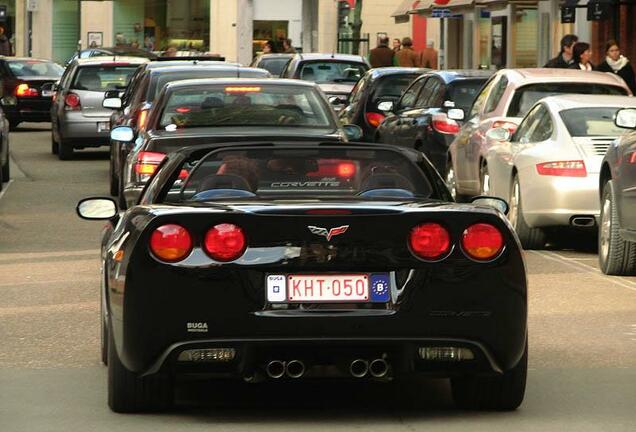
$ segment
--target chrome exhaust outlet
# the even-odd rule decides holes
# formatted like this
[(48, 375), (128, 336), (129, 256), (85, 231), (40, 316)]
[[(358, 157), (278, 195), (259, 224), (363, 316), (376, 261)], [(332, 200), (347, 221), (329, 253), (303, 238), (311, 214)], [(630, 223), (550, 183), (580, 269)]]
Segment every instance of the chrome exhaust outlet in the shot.
[(351, 362), (349, 370), (352, 376), (358, 378), (362, 378), (368, 374), (369, 368), (369, 364), (367, 360), (361, 359), (356, 359)]
[(376, 378), (381, 378), (385, 377), (388, 373), (389, 369), (389, 364), (383, 359), (379, 358), (372, 361), (369, 365), (369, 374)]
[(292, 360), (286, 363), (286, 375), (290, 378), (296, 379), (300, 378), (304, 375), (305, 371), (305, 365), (302, 361), (298, 360)]
[(576, 217), (571, 218), (571, 225), (577, 227), (583, 227), (587, 228), (595, 226), (595, 218), (591, 216), (580, 216)]
[(265, 370), (269, 378), (276, 379), (282, 378), (285, 374), (286, 366), (285, 368), (285, 363), (279, 360), (271, 360), (266, 366)]

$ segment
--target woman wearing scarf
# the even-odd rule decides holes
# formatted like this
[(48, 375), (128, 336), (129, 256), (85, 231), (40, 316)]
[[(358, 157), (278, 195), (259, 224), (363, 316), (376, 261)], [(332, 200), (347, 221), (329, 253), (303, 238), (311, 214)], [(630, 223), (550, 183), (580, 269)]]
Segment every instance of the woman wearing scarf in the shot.
[(620, 76), (626, 83), (634, 95), (636, 93), (636, 80), (634, 71), (628, 59), (621, 54), (619, 44), (614, 40), (609, 40), (606, 45), (606, 60), (598, 66), (598, 71), (614, 73)]
[(579, 69), (585, 71), (591, 71), (595, 70), (595, 68), (590, 61), (592, 53), (589, 44), (584, 42), (578, 42), (574, 45), (573, 52), (573, 58), (574, 62), (569, 66), (569, 69)]

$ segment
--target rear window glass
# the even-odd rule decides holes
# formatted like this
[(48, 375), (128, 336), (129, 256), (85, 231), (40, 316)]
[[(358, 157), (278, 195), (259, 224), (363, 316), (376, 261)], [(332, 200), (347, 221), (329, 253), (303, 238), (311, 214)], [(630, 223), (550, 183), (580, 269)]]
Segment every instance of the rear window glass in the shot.
[(413, 74), (409, 75), (404, 75), (390, 76), (381, 78), (373, 94), (373, 102), (375, 102), (382, 98), (387, 99), (387, 98), (396, 100), (400, 98), (402, 94), (406, 89), (419, 75), (417, 74)]
[(35, 60), (27, 60), (25, 61), (9, 61), (8, 64), (9, 68), (14, 75), (18, 77), (59, 77), (64, 73), (64, 68), (55, 63)]
[(268, 70), (272, 75), (276, 76), (280, 76), (280, 75), (285, 67), (289, 62), (291, 58), (264, 58), (258, 63), (258, 67)]
[(72, 89), (103, 92), (109, 90), (124, 89), (128, 84), (138, 66), (85, 66), (79, 68), (72, 85)]
[(524, 86), (516, 90), (507, 114), (508, 117), (523, 117), (537, 101), (546, 97), (559, 94), (590, 94), (613, 95), (627, 95), (627, 90), (618, 86), (589, 83), (543, 83)]
[(464, 110), (465, 113), (468, 113), (475, 99), (486, 81), (486, 79), (480, 80), (460, 80), (451, 84), (448, 89), (449, 94), (448, 96), (450, 100), (455, 102), (455, 107)]
[(251, 84), (232, 84), (197, 86), (176, 90), (170, 94), (161, 116), (159, 127), (171, 130), (200, 127), (259, 126), (298, 127), (310, 127), (323, 128), (332, 126), (329, 115), (329, 108), (320, 97), (318, 92), (313, 88), (295, 86)]
[(393, 196), (398, 199), (409, 197), (431, 197), (433, 189), (421, 169), (400, 152), (370, 149), (336, 149), (332, 148), (312, 149), (253, 149), (231, 149), (214, 151), (192, 165), (187, 163), (179, 169), (181, 174), (169, 193), (166, 201), (178, 202), (205, 201), (242, 198), (258, 199), (285, 198), (349, 197), (389, 199)]
[(328, 61), (323, 61), (319, 62), (306, 62), (301, 64), (299, 74), (299, 78), (306, 81), (311, 81), (321, 83), (333, 83), (346, 82), (355, 83), (364, 75), (368, 68), (365, 64), (354, 62)]
[[(199, 70), (193, 69), (194, 70), (174, 72), (163, 71), (155, 76), (151, 83), (148, 91), (149, 101), (153, 101), (158, 95), (164, 86), (171, 82), (189, 79), (214, 78), (232, 78), (237, 77), (238, 73), (237, 70), (217, 70), (203, 69)], [(257, 70), (251, 71), (240, 70), (240, 76), (246, 78), (261, 78), (266, 77), (265, 73)]]
[(617, 111), (621, 108), (594, 107), (596, 108), (583, 108), (564, 110), (559, 113), (571, 136), (576, 137), (603, 136), (619, 136), (628, 131), (615, 125), (614, 121)]

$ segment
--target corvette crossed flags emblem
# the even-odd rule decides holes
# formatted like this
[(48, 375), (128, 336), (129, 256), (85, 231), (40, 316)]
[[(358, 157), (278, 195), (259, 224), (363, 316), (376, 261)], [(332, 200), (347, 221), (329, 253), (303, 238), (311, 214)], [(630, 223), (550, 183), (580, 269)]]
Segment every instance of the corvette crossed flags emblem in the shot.
[(325, 237), (329, 242), (332, 237), (345, 233), (349, 227), (349, 225), (344, 225), (346, 226), (342, 226), (329, 229), (329, 230), (325, 228), (313, 226), (308, 226), (308, 228), (313, 234)]

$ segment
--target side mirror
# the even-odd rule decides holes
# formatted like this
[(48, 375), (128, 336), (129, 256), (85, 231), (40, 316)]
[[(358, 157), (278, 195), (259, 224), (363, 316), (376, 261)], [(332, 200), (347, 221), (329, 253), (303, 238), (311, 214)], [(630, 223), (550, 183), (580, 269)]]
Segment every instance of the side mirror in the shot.
[(104, 99), (102, 105), (104, 108), (115, 109), (121, 109), (122, 105), (122, 101), (121, 99), (117, 97), (118, 98), (108, 98)]
[(509, 141), (511, 137), (511, 133), (508, 129), (500, 127), (501, 128), (494, 128), (489, 130), (486, 134), (486, 138), (490, 140), (498, 142), (502, 142)]
[(508, 203), (504, 200), (500, 198), (496, 197), (484, 196), (478, 196), (471, 199), (471, 203), (477, 205), (486, 206), (494, 208), (499, 211), (507, 216), (509, 209)]
[(343, 126), (344, 131), (346, 136), (348, 140), (352, 141), (356, 141), (360, 140), (363, 136), (363, 132), (361, 128), (360, 127), (356, 125), (349, 124)]
[(115, 128), (111, 131), (110, 136), (111, 140), (115, 141), (124, 142), (131, 142), (134, 140), (135, 136), (133, 129), (127, 126), (121, 126)]
[(391, 101), (381, 101), (383, 102), (379, 102), (377, 106), (378, 110), (379, 110), (386, 113), (388, 112), (392, 112), (394, 107), (394, 103)]
[(88, 198), (80, 201), (75, 209), (80, 218), (88, 220), (107, 220), (117, 216), (118, 212), (117, 206), (114, 200), (110, 198)]
[(631, 129), (636, 129), (636, 109), (632, 108), (625, 108), (627, 109), (622, 109), (617, 112), (615, 119), (615, 125), (622, 128)]
[(462, 109), (454, 108), (450, 108), (447, 113), (447, 117), (452, 120), (459, 121), (463, 121), (465, 117), (464, 111)]

